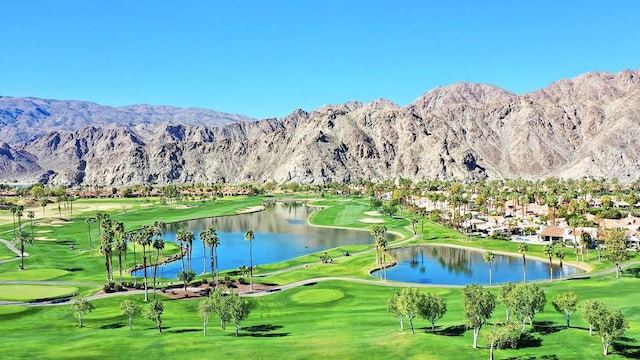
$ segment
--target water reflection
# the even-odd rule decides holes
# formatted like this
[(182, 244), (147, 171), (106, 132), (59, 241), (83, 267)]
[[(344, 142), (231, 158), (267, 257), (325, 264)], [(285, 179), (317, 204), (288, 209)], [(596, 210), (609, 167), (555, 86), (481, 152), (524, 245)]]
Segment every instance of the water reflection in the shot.
[[(192, 267), (197, 273), (210, 272), (209, 260), (202, 255), (209, 252), (203, 250), (203, 244), (199, 237), (199, 232), (212, 226), (216, 228), (220, 241), (218, 256), (220, 270), (236, 269), (241, 266), (249, 266), (249, 243), (243, 239), (246, 229), (253, 229), (255, 236), (253, 243), (253, 263), (257, 265), (278, 262), (313, 253), (341, 246), (360, 244), (373, 244), (373, 237), (366, 231), (318, 227), (309, 225), (306, 220), (315, 208), (302, 204), (289, 204), (276, 203), (267, 206), (265, 211), (248, 214), (200, 219), (167, 224), (163, 236), (165, 241), (176, 241), (175, 233), (180, 227), (193, 232), (196, 236), (193, 246)], [(177, 261), (160, 267), (159, 272), (164, 277), (173, 278), (181, 268), (181, 262)]]
[[(460, 248), (432, 245), (426, 245), (392, 249), (387, 252), (397, 261), (397, 265), (386, 270), (388, 280), (392, 280), (419, 283), (463, 285), (472, 283), (489, 284), (489, 268), (482, 258), (482, 252)], [(505, 256), (496, 254), (492, 263), (492, 283), (518, 282), (523, 280), (522, 258), (518, 256)], [(527, 280), (549, 279), (549, 263), (538, 260), (527, 258), (526, 274)], [(552, 269), (554, 278), (571, 275), (579, 272), (578, 269), (564, 265), (562, 271), (557, 263), (554, 263)], [(374, 271), (373, 276), (379, 275)]]

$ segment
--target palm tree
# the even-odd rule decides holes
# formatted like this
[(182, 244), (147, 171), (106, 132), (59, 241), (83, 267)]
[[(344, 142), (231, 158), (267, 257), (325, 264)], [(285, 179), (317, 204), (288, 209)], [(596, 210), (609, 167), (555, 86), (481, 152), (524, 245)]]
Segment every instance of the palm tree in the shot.
[(220, 244), (220, 240), (218, 236), (214, 227), (205, 230), (201, 234), (201, 238), (206, 245), (210, 247), (210, 262), (212, 281), (215, 280), (214, 275), (216, 272), (215, 270), (218, 265), (217, 258), (217, 248)]
[(185, 240), (186, 240), (188, 256), (188, 269), (192, 269), (192, 260), (193, 242), (195, 238), (195, 234), (191, 231), (187, 231)]
[(45, 207), (46, 207), (48, 203), (48, 199), (44, 198), (43, 198), (40, 204), (41, 208), (42, 206), (43, 215), (43, 219), (45, 219)]
[(20, 269), (24, 271), (24, 244), (25, 242), (31, 245), (33, 244), (33, 236), (27, 232), (20, 230), (14, 237), (14, 243), (20, 243), (21, 249), (21, 264)]
[(187, 233), (185, 229), (183, 228), (179, 228), (176, 233), (176, 240), (179, 242), (180, 246), (180, 251), (182, 266), (182, 270), (183, 272), (185, 268), (184, 263), (184, 257), (185, 253), (184, 250), (183, 243), (186, 243), (186, 237), (187, 237), (186, 233)]
[(112, 255), (112, 244), (114, 236), (114, 232), (112, 228), (110, 220), (103, 220), (101, 224), (102, 229), (100, 236), (100, 252), (104, 255), (105, 259), (105, 266), (107, 274), (107, 283), (111, 283), (113, 279), (112, 272), (112, 263), (111, 259)]
[(553, 244), (547, 244), (549, 245), (545, 245), (543, 249), (543, 253), (549, 258), (549, 265), (550, 275), (550, 279), (551, 281), (553, 277), (552, 268), (552, 258), (555, 253)]
[(31, 233), (33, 237), (34, 234), (33, 225), (33, 219), (35, 218), (35, 214), (33, 210), (32, 212), (31, 210), (27, 212), (27, 215), (30, 220)]
[(528, 246), (526, 243), (522, 242), (518, 245), (518, 250), (521, 254), (522, 252), (523, 264), (523, 281), (526, 282), (526, 258), (525, 254), (528, 250)]
[[(129, 232), (129, 233), (128, 237), (131, 242), (133, 247), (134, 261), (134, 265), (138, 266), (137, 265), (136, 244), (140, 242), (141, 232), (139, 231), (132, 231), (134, 232)], [(134, 276), (134, 286), (137, 286), (137, 272)]]
[[(206, 258), (207, 260), (206, 251), (206, 247), (207, 247), (210, 240), (211, 234), (211, 230), (209, 229), (204, 229), (199, 233), (199, 237), (203, 244), (203, 271), (202, 275), (206, 273)], [(214, 250), (210, 249), (210, 253), (211, 273), (213, 279), (213, 251)]]
[(112, 225), (114, 233), (116, 236), (116, 241), (115, 246), (118, 256), (118, 265), (119, 269), (120, 283), (122, 284), (123, 280), (122, 267), (122, 257), (123, 253), (126, 253), (127, 247), (124, 224), (122, 221), (115, 220)]
[(488, 251), (483, 254), (483, 260), (488, 264), (489, 270), (489, 285), (493, 284), (492, 283), (492, 263), (494, 259), (494, 254), (490, 251)]
[(20, 205), (16, 207), (16, 216), (18, 220), (18, 229), (21, 230), (22, 230), (21, 221), (21, 219), (23, 215), (24, 206)]
[(17, 206), (13, 205), (11, 205), (9, 210), (12, 214), (13, 224), (13, 235), (15, 238), (16, 234), (16, 228), (15, 217), (17, 210)]
[(376, 247), (380, 250), (381, 266), (382, 271), (381, 274), (381, 279), (386, 279), (386, 256), (387, 244), (387, 240), (385, 237), (381, 236), (376, 239)]
[(159, 257), (161, 250), (165, 249), (165, 244), (163, 239), (161, 236), (157, 236), (154, 240), (152, 245), (153, 247), (156, 251), (156, 262), (154, 272), (154, 278), (153, 282), (154, 286), (154, 297), (155, 299), (155, 294), (157, 274), (159, 263)]
[(95, 223), (96, 222), (96, 218), (94, 217), (89, 217), (85, 219), (85, 223), (87, 223), (88, 229), (89, 244), (90, 250), (90, 257), (92, 254), (92, 244), (91, 227), (91, 223)]
[(559, 259), (560, 269), (560, 276), (562, 277), (563, 264), (563, 260), (566, 254), (564, 249), (558, 249), (555, 254), (558, 259)]
[(245, 234), (244, 237), (245, 240), (249, 241), (250, 245), (250, 269), (249, 267), (250, 273), (250, 290), (253, 291), (253, 273), (252, 252), (252, 242), (254, 239), (254, 231), (250, 229), (248, 229)]
[(150, 227), (145, 225), (141, 231), (139, 238), (137, 239), (143, 250), (143, 271), (144, 281), (145, 297), (145, 301), (148, 301), (148, 292), (147, 269), (147, 263), (146, 248), (152, 245), (152, 241), (153, 233)]
[(376, 264), (380, 264), (381, 262), (379, 254), (380, 250), (380, 249), (377, 242), (379, 238), (384, 238), (384, 236), (387, 230), (386, 226), (382, 225), (373, 225), (371, 229), (371, 233), (374, 237), (374, 240), (376, 248)]

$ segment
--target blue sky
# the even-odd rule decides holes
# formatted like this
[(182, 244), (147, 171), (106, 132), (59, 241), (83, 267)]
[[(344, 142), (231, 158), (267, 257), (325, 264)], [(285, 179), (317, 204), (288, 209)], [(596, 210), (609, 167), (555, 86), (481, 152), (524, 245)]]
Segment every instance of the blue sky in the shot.
[(638, 69), (640, 60), (640, 1), (444, 1), (306, 0), (166, 1), (4, 0), (0, 12), (0, 95), (86, 100), (108, 105), (148, 104), (206, 108), (261, 118), (285, 116), (298, 108), (310, 111), (324, 105), (356, 100), (365, 102), (384, 97), (404, 107), (432, 88), (462, 81), (489, 83), (519, 94), (536, 90), (563, 78), (570, 78), (588, 71), (616, 72), (625, 69)]

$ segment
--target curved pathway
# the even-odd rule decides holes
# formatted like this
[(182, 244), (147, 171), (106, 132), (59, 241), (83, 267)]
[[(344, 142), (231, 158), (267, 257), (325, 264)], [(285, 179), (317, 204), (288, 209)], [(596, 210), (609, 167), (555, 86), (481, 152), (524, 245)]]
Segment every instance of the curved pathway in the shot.
[[(7, 248), (13, 252), (17, 255), (17, 258), (8, 259), (4, 260), (0, 260), (0, 263), (3, 263), (16, 260), (21, 258), (21, 251), (14, 246), (14, 244), (4, 239), (0, 238), (0, 242), (4, 243), (7, 247)], [(28, 258), (29, 254), (25, 252), (23, 256)]]

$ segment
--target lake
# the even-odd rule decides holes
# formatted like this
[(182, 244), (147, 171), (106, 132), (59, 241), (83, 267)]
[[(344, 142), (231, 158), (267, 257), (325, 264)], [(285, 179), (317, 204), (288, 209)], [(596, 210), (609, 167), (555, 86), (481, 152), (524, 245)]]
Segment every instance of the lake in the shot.
[[(254, 266), (282, 261), (342, 246), (361, 244), (373, 244), (374, 240), (369, 231), (340, 229), (312, 226), (308, 224), (307, 219), (316, 208), (303, 204), (291, 204), (277, 203), (268, 205), (264, 211), (246, 214), (209, 218), (166, 224), (163, 238), (165, 242), (176, 242), (175, 234), (179, 228), (194, 232), (196, 238), (193, 244), (192, 267), (197, 274), (203, 273), (203, 268), (210, 273), (209, 248), (206, 249), (207, 259), (204, 265), (203, 244), (199, 239), (199, 232), (212, 226), (216, 228), (220, 241), (220, 245), (217, 250), (220, 270), (237, 269), (241, 266), (249, 266), (249, 242), (243, 239), (247, 229), (253, 229), (255, 237), (253, 241), (253, 260)], [(158, 267), (159, 277), (174, 278), (181, 269), (181, 260)], [(142, 276), (142, 271), (137, 271), (137, 275)], [(394, 235), (388, 235), (391, 240)]]
[[(397, 261), (397, 265), (386, 269), (386, 276), (388, 280), (427, 284), (451, 285), (482, 284), (489, 284), (489, 266), (483, 260), (483, 251), (434, 245), (423, 245), (417, 246), (389, 249), (388, 253)], [(522, 256), (495, 255), (492, 265), (492, 284), (523, 281)], [(526, 257), (526, 280), (550, 279), (549, 266), (547, 262)], [(564, 277), (579, 273), (580, 269), (564, 265), (561, 271), (557, 258), (553, 261), (553, 278)], [(373, 276), (380, 276), (379, 272), (373, 272)]]

